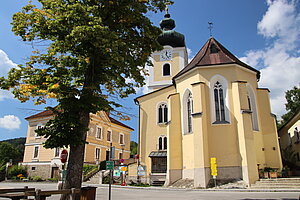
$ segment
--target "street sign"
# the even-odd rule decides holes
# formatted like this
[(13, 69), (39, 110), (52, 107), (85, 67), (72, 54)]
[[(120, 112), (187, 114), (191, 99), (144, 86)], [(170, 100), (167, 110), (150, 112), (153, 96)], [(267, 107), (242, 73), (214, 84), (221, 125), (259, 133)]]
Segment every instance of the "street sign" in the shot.
[(114, 168), (114, 162), (112, 161), (106, 161), (106, 170), (113, 170)]
[(211, 161), (211, 174), (213, 177), (217, 176), (217, 167), (216, 158), (214, 157), (212, 157), (210, 161)]
[(137, 171), (138, 176), (145, 176), (145, 170), (143, 166), (138, 166)]
[(121, 171), (125, 172), (126, 170), (127, 172), (127, 167), (121, 167)]
[(68, 152), (65, 148), (61, 153), (60, 158), (61, 162), (64, 163), (67, 161), (68, 156)]

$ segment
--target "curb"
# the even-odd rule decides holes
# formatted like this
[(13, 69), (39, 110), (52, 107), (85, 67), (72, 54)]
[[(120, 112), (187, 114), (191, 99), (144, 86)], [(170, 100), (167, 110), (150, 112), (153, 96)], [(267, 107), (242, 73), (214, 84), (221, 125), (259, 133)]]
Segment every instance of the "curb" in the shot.
[[(300, 189), (219, 189), (215, 188), (203, 189), (181, 188), (177, 188), (159, 187), (152, 187), (154, 186), (146, 187), (127, 186), (113, 185), (112, 184), (112, 188), (132, 189), (137, 189), (142, 190), (146, 189), (147, 190), (156, 190), (179, 191), (192, 191), (211, 192), (296, 192), (300, 193)], [(100, 188), (108, 188), (108, 184), (84, 184), (84, 186), (94, 186)]]

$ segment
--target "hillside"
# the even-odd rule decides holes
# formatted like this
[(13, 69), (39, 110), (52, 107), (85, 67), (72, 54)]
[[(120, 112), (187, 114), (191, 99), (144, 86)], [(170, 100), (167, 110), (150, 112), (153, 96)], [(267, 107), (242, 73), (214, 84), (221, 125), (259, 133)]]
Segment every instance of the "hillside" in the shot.
[(22, 161), (23, 159), (24, 152), (26, 139), (25, 137), (21, 137), (19, 138), (10, 139), (1, 141), (0, 142), (5, 142), (9, 143), (13, 146), (20, 151), (21, 157), (17, 160)]

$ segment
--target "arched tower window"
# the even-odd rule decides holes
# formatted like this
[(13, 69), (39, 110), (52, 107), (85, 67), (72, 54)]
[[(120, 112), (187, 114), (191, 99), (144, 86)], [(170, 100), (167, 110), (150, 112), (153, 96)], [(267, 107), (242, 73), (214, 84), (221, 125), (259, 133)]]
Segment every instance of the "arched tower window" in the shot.
[(182, 114), (183, 130), (183, 134), (188, 134), (193, 132), (192, 122), (193, 104), (193, 100), (191, 91), (188, 89), (187, 89), (184, 94), (182, 100)]
[(168, 108), (166, 103), (162, 103), (158, 105), (158, 123), (167, 123), (168, 121)]
[(171, 74), (171, 68), (170, 64), (167, 63), (163, 65), (163, 76), (170, 76)]
[(227, 124), (230, 122), (229, 115), (229, 103), (227, 90), (228, 88), (228, 83), (226, 79), (222, 76), (220, 75), (216, 75), (211, 78), (209, 85), (210, 85), (210, 95), (211, 115), (212, 123), (215, 124)]

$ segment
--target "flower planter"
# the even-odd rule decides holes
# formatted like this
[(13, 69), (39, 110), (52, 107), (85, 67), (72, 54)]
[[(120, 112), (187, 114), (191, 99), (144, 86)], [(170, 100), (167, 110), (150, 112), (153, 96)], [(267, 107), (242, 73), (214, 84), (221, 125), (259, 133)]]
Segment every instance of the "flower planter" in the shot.
[(269, 177), (272, 178), (277, 178), (278, 177), (278, 173), (276, 172), (269, 172)]
[(269, 177), (269, 173), (268, 172), (264, 172), (263, 175), (264, 178), (268, 179)]

